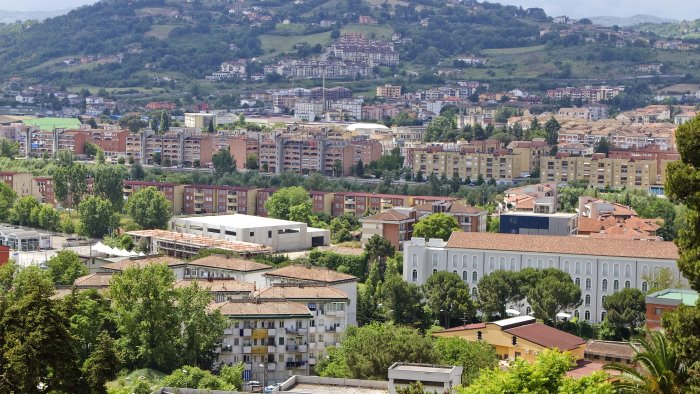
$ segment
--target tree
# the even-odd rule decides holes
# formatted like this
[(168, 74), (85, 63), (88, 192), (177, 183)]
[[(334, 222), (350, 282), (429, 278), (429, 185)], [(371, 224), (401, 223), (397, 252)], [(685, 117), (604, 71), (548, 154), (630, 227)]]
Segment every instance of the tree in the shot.
[(551, 146), (557, 145), (558, 141), (558, 132), (561, 128), (561, 127), (557, 120), (552, 116), (545, 124), (546, 138), (546, 142)]
[(160, 134), (164, 134), (169, 131), (170, 123), (170, 115), (165, 111), (164, 110), (161, 114), (159, 125), (159, 130)]
[(226, 174), (230, 174), (236, 172), (236, 165), (230, 153), (227, 149), (221, 148), (219, 152), (213, 155), (212, 160), (216, 176), (222, 176)]
[(426, 299), (427, 307), (436, 319), (444, 319), (446, 328), (451, 327), (452, 320), (467, 319), (472, 319), (475, 315), (475, 308), (471, 299), (470, 291), (468, 287), (457, 274), (441, 271), (431, 275), (423, 286), (423, 292)]
[(433, 238), (438, 238), (447, 241), (454, 231), (459, 231), (459, 225), (454, 217), (443, 213), (434, 213), (422, 219), (414, 225), (413, 234), (414, 237), (420, 237), (428, 239)]
[(210, 372), (193, 366), (184, 366), (183, 368), (173, 371), (173, 373), (163, 378), (163, 384), (169, 387), (198, 389), (205, 390), (231, 390), (227, 386), (225, 389), (223, 382), (217, 377)]
[(10, 210), (16, 200), (17, 196), (13, 189), (4, 182), (0, 182), (0, 221), (4, 221), (8, 219), (10, 212)]
[(24, 226), (31, 226), (35, 223), (32, 222), (32, 211), (39, 208), (40, 204), (33, 196), (27, 196), (21, 198), (15, 202), (9, 212), (8, 218), (11, 223)]
[(78, 365), (83, 365), (90, 356), (99, 346), (100, 338), (101, 333), (106, 332), (116, 335), (116, 330), (111, 315), (110, 301), (106, 299), (94, 289), (84, 290), (79, 291), (75, 288), (69, 295), (64, 298), (62, 307), (69, 320), (69, 331), (74, 340), (71, 344), (77, 356)]
[(336, 177), (342, 177), (344, 174), (343, 168), (341, 160), (337, 159), (336, 159), (333, 164), (333, 175)]
[(354, 174), (358, 177), (363, 177), (365, 173), (365, 172), (364, 164), (361, 159), (355, 164)]
[(609, 141), (604, 137), (603, 137), (595, 144), (594, 151), (596, 153), (603, 153), (607, 156), (610, 150), (611, 146)]
[(10, 140), (6, 138), (0, 138), (0, 157), (6, 157), (10, 159), (14, 159), (15, 157), (19, 155), (19, 143)]
[(213, 134), (215, 132), (215, 128), (213, 118), (209, 121), (208, 125), (207, 130), (208, 133)]
[(126, 211), (142, 229), (165, 229), (173, 213), (171, 204), (164, 195), (154, 187), (149, 187), (140, 190), (132, 195), (127, 202)]
[(365, 250), (369, 261), (379, 263), (381, 272), (383, 272), (385, 262), (388, 257), (393, 257), (395, 253), (395, 249), (389, 240), (375, 233), (372, 237), (370, 237), (365, 245)]
[(119, 220), (114, 213), (113, 207), (110, 202), (100, 197), (90, 196), (78, 205), (78, 212), (80, 219), (80, 223), (79, 234), (95, 238), (100, 238), (109, 233), (111, 228), (115, 227)]
[(95, 157), (95, 161), (96, 163), (101, 165), (105, 164), (106, 160), (105, 158), (104, 151), (101, 149), (99, 149)]
[(80, 164), (72, 163), (66, 167), (62, 165), (58, 167), (53, 175), (54, 183), (54, 190), (56, 198), (65, 205), (74, 208), (79, 205), (83, 197), (87, 192), (87, 184), (88, 172), (85, 166)]
[(423, 308), (422, 295), (419, 286), (405, 281), (397, 274), (392, 274), (387, 277), (382, 286), (381, 293), (381, 298), (383, 302), (383, 308), (387, 310), (392, 322), (398, 325), (419, 325), (423, 318)]
[(293, 207), (304, 205), (311, 209), (313, 205), (309, 194), (303, 187), (297, 186), (288, 187), (282, 188), (273, 193), (265, 203), (265, 209), (270, 217), (285, 220), (289, 220), (291, 209)]
[(619, 373), (613, 383), (614, 387), (621, 393), (677, 394), (689, 392), (686, 383), (689, 376), (687, 372), (686, 367), (673, 349), (664, 334), (658, 331), (647, 332), (647, 336), (633, 341), (635, 354), (632, 359), (640, 368), (633, 368), (629, 366), (615, 363), (605, 365), (605, 369)]
[(398, 359), (404, 362), (433, 363), (437, 361), (437, 357), (433, 349), (431, 338), (422, 336), (418, 330), (405, 327), (398, 327), (391, 324), (372, 323), (361, 327), (348, 327), (343, 341), (337, 351), (329, 353), (329, 358), (318, 363), (316, 369), (320, 376), (348, 377), (358, 379), (387, 380), (387, 369)]
[(82, 262), (77, 253), (69, 250), (61, 250), (53, 257), (46, 262), (48, 267), (47, 271), (52, 280), (55, 285), (63, 285), (67, 286), (72, 285), (76, 279), (82, 276), (87, 275), (88, 271), (87, 267)]
[(115, 212), (120, 212), (122, 209), (124, 201), (123, 194), (123, 180), (125, 177), (125, 170), (120, 166), (113, 166), (100, 166), (96, 168), (94, 172), (93, 193), (94, 195), (105, 199), (109, 201), (114, 209)]
[(478, 341), (468, 341), (461, 338), (453, 337), (437, 337), (434, 343), (435, 351), (438, 356), (438, 360), (441, 365), (457, 365), (463, 367), (462, 380), (462, 386), (467, 386), (477, 378), (482, 370), (488, 369), (492, 369), (498, 366), (498, 356), (494, 347), (486, 342)]
[(649, 286), (648, 289), (647, 294), (667, 289), (675, 288), (679, 288), (683, 286), (670, 268), (664, 267), (657, 271), (653, 270), (648, 274), (642, 276), (642, 280), (647, 282)]
[(45, 274), (38, 267), (29, 267), (22, 270), (17, 276), (11, 294), (0, 301), (0, 339), (0, 392), (33, 393), (41, 392), (38, 387), (40, 383), (46, 386), (46, 391), (65, 392), (75, 392), (78, 388), (79, 369), (75, 362), (76, 357), (70, 345), (72, 339), (69, 333), (67, 319), (61, 312), (57, 301), (51, 299), (55, 291)]
[(205, 369), (210, 369), (217, 356), (214, 350), (223, 330), (229, 325), (227, 319), (222, 316), (218, 310), (209, 313), (207, 309), (212, 300), (211, 293), (206, 289), (199, 286), (196, 282), (189, 286), (181, 289), (177, 293), (177, 311), (181, 329), (181, 335), (177, 346), (180, 350), (179, 360), (188, 365), (196, 366)]
[(619, 337), (626, 339), (644, 325), (646, 309), (645, 296), (640, 290), (631, 288), (626, 288), (605, 298), (603, 302), (603, 306), (606, 311), (606, 320), (615, 327)]
[(255, 154), (248, 154), (246, 158), (245, 168), (249, 170), (258, 170), (259, 168), (258, 160), (258, 156)]
[(507, 309), (509, 304), (516, 303), (524, 299), (526, 295), (523, 290), (525, 284), (521, 282), (522, 276), (519, 272), (515, 272), (499, 270), (483, 277), (478, 284), (478, 305), (480, 310), (491, 319), (496, 317), (505, 318)]
[(117, 376), (121, 362), (113, 340), (105, 331), (99, 335), (96, 349), (85, 362), (82, 367), (83, 376), (89, 388), (91, 393), (107, 393), (105, 385), (109, 381), (114, 380)]
[(562, 275), (545, 275), (535, 286), (530, 288), (527, 297), (536, 318), (543, 320), (551, 325), (556, 321), (556, 315), (564, 310), (573, 309), (581, 304), (581, 288), (574, 283), (566, 272), (559, 271)]
[(145, 176), (145, 173), (143, 168), (140, 163), (134, 163), (131, 168), (130, 175), (131, 179), (134, 180), (143, 180)]
[(566, 377), (566, 373), (574, 366), (574, 357), (568, 352), (561, 353), (555, 350), (548, 349), (538, 355), (535, 363), (529, 363), (519, 358), (505, 371), (498, 368), (482, 370), (478, 377), (469, 386), (456, 390), (460, 394), (490, 394), (513, 393), (570, 394), (614, 394), (615, 392), (608, 380), (608, 374), (597, 372), (582, 378), (574, 378)]
[(112, 278), (109, 289), (109, 297), (112, 301), (114, 317), (120, 337), (116, 341), (117, 347), (124, 358), (125, 366), (130, 369), (147, 368), (168, 371), (178, 367), (179, 362), (176, 344), (180, 342), (179, 334), (180, 330), (176, 301), (176, 291), (173, 287), (175, 280), (174, 272), (164, 264), (154, 264), (141, 268), (128, 268), (119, 275)]

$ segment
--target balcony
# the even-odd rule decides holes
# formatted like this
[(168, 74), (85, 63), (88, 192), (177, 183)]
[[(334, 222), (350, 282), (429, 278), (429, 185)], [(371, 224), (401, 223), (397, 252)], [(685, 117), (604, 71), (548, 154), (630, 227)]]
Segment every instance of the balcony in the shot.
[(299, 334), (302, 335), (306, 335), (308, 332), (308, 328), (299, 328), (298, 331)]
[(267, 335), (271, 337), (274, 336), (276, 336), (277, 330), (275, 329), (267, 329)]
[(232, 335), (234, 331), (233, 329), (229, 328), (224, 330), (224, 335)]
[(243, 336), (245, 336), (247, 337), (252, 335), (252, 329), (248, 328), (244, 328), (243, 332)]
[(307, 362), (308, 361), (287, 361), (286, 364), (287, 369), (294, 369), (303, 368), (306, 366)]
[(309, 333), (316, 333), (317, 331), (316, 332), (316, 327), (309, 327)]
[(267, 371), (271, 371), (270, 372), (277, 370), (276, 369), (277, 364), (274, 362), (268, 362), (267, 365)]
[(244, 345), (243, 348), (243, 353), (246, 354), (250, 354), (252, 351), (252, 346), (248, 345)]
[(303, 344), (298, 346), (298, 351), (304, 353), (308, 351), (308, 348), (306, 344)]
[(286, 351), (289, 352), (298, 352), (299, 350), (298, 345), (294, 344), (289, 344), (291, 345), (286, 345)]
[(267, 352), (270, 353), (276, 353), (277, 349), (277, 347), (273, 345), (268, 345), (267, 348)]

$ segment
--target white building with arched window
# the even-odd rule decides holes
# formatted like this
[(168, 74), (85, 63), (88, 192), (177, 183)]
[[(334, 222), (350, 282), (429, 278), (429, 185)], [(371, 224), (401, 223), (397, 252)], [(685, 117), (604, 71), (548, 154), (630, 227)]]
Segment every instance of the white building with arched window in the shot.
[[(570, 274), (573, 280), (577, 277), (582, 293), (582, 304), (578, 307), (579, 316), (597, 323), (603, 314), (602, 298), (627, 287), (636, 288), (646, 292), (648, 286), (643, 277), (668, 267), (677, 279), (685, 283), (677, 268), (678, 249), (672, 242), (529, 235), (455, 232), (447, 242), (437, 239), (414, 238), (405, 244), (404, 253), (413, 264), (404, 265), (403, 276), (405, 280), (419, 285), (424, 284), (434, 270), (452, 272), (453, 255), (460, 261), (472, 261), (471, 274), (465, 282), (471, 287), (475, 286), (474, 277), (479, 279), (499, 269), (518, 271), (530, 267), (534, 268), (559, 267)], [(524, 302), (516, 307), (524, 315), (529, 305)], [(569, 311), (573, 316), (576, 311)]]

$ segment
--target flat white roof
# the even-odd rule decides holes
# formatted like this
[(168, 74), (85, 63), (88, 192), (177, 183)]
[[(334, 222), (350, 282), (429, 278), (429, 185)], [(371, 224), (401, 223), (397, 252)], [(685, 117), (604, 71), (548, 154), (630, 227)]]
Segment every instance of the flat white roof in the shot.
[(492, 322), (492, 323), (502, 327), (509, 326), (509, 325), (521, 323), (530, 321), (535, 322), (536, 320), (534, 317), (530, 316), (516, 316), (518, 317), (514, 317), (506, 319), (496, 321)]
[(300, 227), (303, 223), (251, 215), (237, 214), (231, 215), (204, 216), (180, 218), (176, 218), (175, 221), (180, 222), (187, 222), (191, 224), (205, 224), (209, 226), (223, 226), (237, 228), (256, 228), (282, 226), (299, 225)]

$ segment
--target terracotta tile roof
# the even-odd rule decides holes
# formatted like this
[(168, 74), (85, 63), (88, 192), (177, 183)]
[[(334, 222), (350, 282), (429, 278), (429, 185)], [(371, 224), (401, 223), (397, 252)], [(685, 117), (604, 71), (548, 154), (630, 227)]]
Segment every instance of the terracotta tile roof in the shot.
[(217, 268), (244, 272), (264, 270), (273, 268), (272, 266), (261, 263), (255, 261), (232, 257), (227, 257), (223, 255), (211, 255), (199, 259), (186, 262), (182, 262), (173, 264), (169, 264), (169, 266), (183, 265), (193, 265), (213, 268)]
[(142, 268), (154, 264), (165, 264), (167, 265), (183, 263), (185, 261), (170, 256), (161, 255), (157, 256), (143, 258), (128, 259), (117, 262), (104, 265), (100, 267), (101, 270), (118, 271), (122, 271), (128, 268), (136, 267), (140, 267)]
[(571, 350), (586, 343), (584, 339), (541, 323), (532, 323), (503, 330), (503, 331), (515, 336), (548, 348), (556, 348), (562, 351)]
[(291, 286), (287, 285), (276, 285), (259, 290), (256, 294), (256, 296), (262, 299), (284, 299), (293, 300), (322, 299), (347, 300), (349, 296), (344, 292), (335, 288), (327, 286), (301, 286), (295, 285)]
[(644, 219), (637, 217), (633, 217), (624, 221), (625, 225), (631, 228), (646, 232), (655, 232), (662, 226), (658, 223), (663, 223), (663, 219)]
[(653, 258), (675, 260), (678, 258), (678, 248), (674, 243), (661, 241), (657, 242), (619, 240), (611, 239), (600, 239), (581, 237), (571, 237), (490, 233), (472, 232), (454, 232), (447, 243), (447, 248), (499, 250), (561, 254), (596, 255), (614, 257), (624, 257)]
[(326, 283), (333, 283), (350, 281), (354, 281), (358, 280), (355, 276), (338, 272), (324, 268), (311, 266), (293, 265), (289, 265), (264, 273), (264, 276), (268, 277), (272, 276), (302, 280), (307, 281)]
[(287, 301), (241, 301), (235, 300), (211, 305), (210, 308), (220, 310), (221, 314), (227, 316), (237, 316), (262, 317), (286, 315), (299, 316), (311, 316), (311, 312), (306, 305), (299, 303)]
[(635, 350), (629, 342), (608, 341), (598, 340), (593, 340), (587, 343), (585, 352), (587, 353), (611, 357), (626, 359), (631, 359), (635, 354)]
[(253, 283), (245, 282), (232, 279), (219, 279), (205, 280), (187, 279), (177, 280), (173, 288), (184, 288), (189, 286), (196, 282), (200, 286), (207, 289), (211, 292), (254, 292), (255, 288), (255, 284)]
[(584, 217), (579, 217), (578, 222), (578, 231), (588, 233), (595, 233), (599, 232), (605, 228), (607, 223), (608, 226), (614, 225), (618, 222), (612, 218), (607, 218), (603, 220), (599, 219)]
[(112, 274), (97, 273), (84, 276), (77, 278), (74, 282), (74, 286), (81, 288), (103, 288), (108, 287), (109, 283), (112, 278)]
[(410, 219), (409, 217), (397, 211), (392, 209), (372, 215), (361, 220), (366, 221), (374, 221), (391, 222), (393, 221), (398, 222)]
[(267, 253), (272, 252), (272, 248), (267, 246), (253, 243), (226, 240), (170, 231), (156, 229), (154, 230), (143, 230), (126, 232), (129, 235), (140, 237), (154, 238), (160, 240), (164, 240), (176, 243), (190, 245), (202, 248), (215, 248), (233, 251), (239, 253)]

